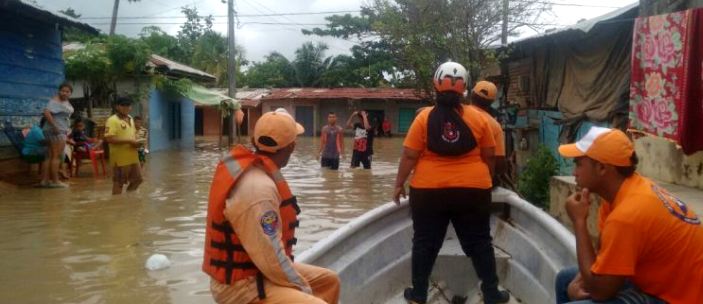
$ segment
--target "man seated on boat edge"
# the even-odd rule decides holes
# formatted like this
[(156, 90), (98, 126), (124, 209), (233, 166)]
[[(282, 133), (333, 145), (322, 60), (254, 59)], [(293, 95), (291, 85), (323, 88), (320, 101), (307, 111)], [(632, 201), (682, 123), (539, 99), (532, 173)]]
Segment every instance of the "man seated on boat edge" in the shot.
[(296, 137), (305, 131), (283, 108), (263, 115), (256, 123), (252, 140), (256, 149), (254, 153), (244, 146), (237, 146), (218, 164), (210, 191), (207, 220), (205, 250), (202, 270), (211, 276), (211, 291), (216, 303), (238, 304), (261, 303), (299, 303), (336, 304), (339, 298), (340, 284), (338, 276), (331, 270), (293, 262), (292, 247), (296, 243), (295, 230), (298, 225), (297, 215), (300, 211), (297, 202), (280, 171), (286, 165), (295, 148)]
[[(632, 141), (620, 130), (597, 127), (592, 127), (586, 135), (576, 143), (560, 146), (559, 151), (562, 156), (575, 159), (574, 173), (577, 184), (583, 190), (567, 198), (566, 209), (573, 223), (576, 238), (578, 267), (565, 269), (558, 274), (555, 283), (557, 303), (581, 303), (703, 303), (703, 228), (697, 215), (686, 207), (685, 203), (648, 179), (635, 172), (638, 160)], [(595, 251), (586, 227), (589, 210), (589, 192), (597, 193), (601, 198), (599, 214), (600, 248)]]

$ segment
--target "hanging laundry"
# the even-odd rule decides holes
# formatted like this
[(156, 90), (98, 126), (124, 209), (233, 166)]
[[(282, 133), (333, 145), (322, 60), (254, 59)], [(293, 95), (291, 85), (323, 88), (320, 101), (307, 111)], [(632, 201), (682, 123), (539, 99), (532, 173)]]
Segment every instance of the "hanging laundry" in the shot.
[(703, 149), (703, 136), (696, 134), (703, 132), (703, 74), (703, 9), (696, 9), (655, 16), (637, 18), (634, 25), (633, 40), (632, 65), (630, 92), (630, 124), (631, 128), (672, 140), (682, 146), (684, 153), (692, 154)]

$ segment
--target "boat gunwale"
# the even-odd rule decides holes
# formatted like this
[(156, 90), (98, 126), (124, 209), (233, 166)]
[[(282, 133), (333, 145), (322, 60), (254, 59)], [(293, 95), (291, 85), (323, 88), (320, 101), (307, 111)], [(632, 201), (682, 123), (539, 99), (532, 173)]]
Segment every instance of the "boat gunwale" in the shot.
[[(296, 260), (305, 263), (311, 263), (319, 258), (324, 254), (362, 229), (368, 224), (395, 212), (409, 208), (408, 200), (405, 199), (398, 205), (393, 202), (389, 202), (373, 209), (367, 212), (336, 230), (332, 234), (317, 242), (310, 248), (301, 253)], [(576, 247), (574, 235), (559, 222), (540, 209), (520, 197), (514, 192), (497, 186), (492, 193), (492, 202), (501, 203), (506, 203), (511, 206), (520, 210), (531, 218), (535, 220), (560, 243), (567, 248), (570, 254), (575, 257), (576, 255)]]

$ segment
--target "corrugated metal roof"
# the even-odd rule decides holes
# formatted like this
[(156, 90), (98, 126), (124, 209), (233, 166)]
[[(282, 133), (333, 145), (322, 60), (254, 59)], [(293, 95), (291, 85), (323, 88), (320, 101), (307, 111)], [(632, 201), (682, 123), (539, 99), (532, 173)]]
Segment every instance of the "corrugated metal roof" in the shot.
[(421, 100), (426, 97), (414, 89), (382, 88), (332, 88), (328, 89), (324, 88), (283, 88), (281, 89), (272, 89), (270, 94), (262, 98), (262, 100), (287, 99), (386, 99), (409, 100)]
[(85, 31), (90, 32), (95, 34), (100, 33), (98, 29), (76, 19), (68, 16), (57, 11), (55, 11), (41, 7), (36, 4), (26, 0), (0, 0), (0, 9), (15, 9), (19, 13), (27, 17), (50, 22), (56, 22), (60, 24), (75, 27)]
[[(261, 98), (269, 94), (271, 90), (262, 88), (248, 88), (244, 89), (238, 89), (235, 95), (235, 99), (239, 101), (243, 107), (258, 107), (261, 101)], [(229, 90), (225, 88), (221, 88), (216, 90), (222, 94), (227, 95)]]
[(171, 71), (183, 73), (194, 76), (205, 78), (211, 80), (216, 80), (216, 77), (203, 71), (196, 69), (186, 65), (152, 53), (150, 60), (150, 64), (156, 67), (164, 67)]
[(548, 37), (572, 31), (586, 34), (592, 30), (597, 25), (612, 20), (616, 19), (633, 11), (638, 11), (639, 7), (639, 1), (598, 17), (590, 19), (545, 33), (521, 39), (520, 39), (509, 44), (521, 44), (530, 41)]

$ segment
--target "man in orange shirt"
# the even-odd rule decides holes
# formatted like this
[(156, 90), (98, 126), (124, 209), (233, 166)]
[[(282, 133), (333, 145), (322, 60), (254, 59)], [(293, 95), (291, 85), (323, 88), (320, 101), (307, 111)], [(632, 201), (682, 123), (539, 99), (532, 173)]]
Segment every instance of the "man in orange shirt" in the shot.
[(494, 186), (497, 179), (496, 177), (504, 173), (506, 170), (505, 155), (506, 157), (505, 146), (505, 137), (504, 132), (499, 122), (494, 118), (493, 113), (495, 111), (490, 105), (496, 100), (497, 88), (492, 82), (486, 81), (479, 81), (472, 90), (470, 97), (471, 103), (473, 107), (480, 111), (489, 123), (489, 127), (496, 143), (495, 152), (495, 163), (494, 182)]
[[(562, 156), (576, 159), (574, 173), (577, 183), (582, 190), (568, 198), (566, 209), (573, 223), (577, 244), (578, 268), (562, 270), (557, 276), (556, 285), (557, 303), (667, 303), (678, 304), (703, 303), (703, 228), (697, 215), (680, 200), (650, 180), (635, 173), (637, 158), (632, 143), (624, 133), (618, 130), (598, 127), (592, 127), (584, 137), (574, 144), (560, 146), (559, 151)], [(597, 194), (602, 198), (600, 205), (600, 248), (596, 251), (593, 247), (587, 229), (590, 191)]]

